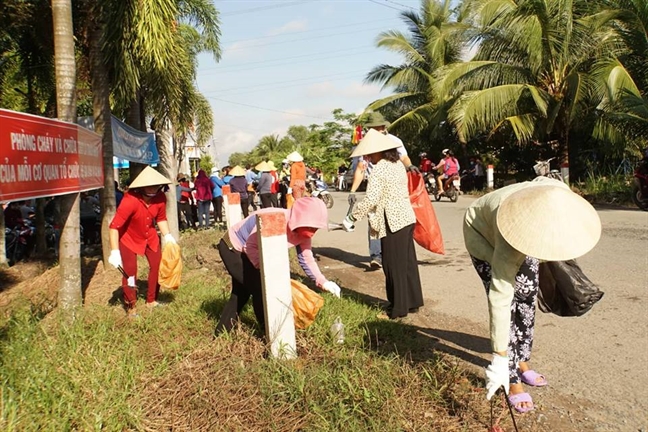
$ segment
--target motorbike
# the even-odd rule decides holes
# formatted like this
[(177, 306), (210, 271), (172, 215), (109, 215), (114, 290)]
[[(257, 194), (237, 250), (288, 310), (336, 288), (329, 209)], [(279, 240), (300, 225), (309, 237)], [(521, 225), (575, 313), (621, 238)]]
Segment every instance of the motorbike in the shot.
[(31, 240), (34, 234), (34, 228), (24, 221), (12, 228), (5, 228), (5, 252), (9, 267), (12, 266), (28, 256), (31, 245)]
[(632, 198), (634, 202), (641, 210), (648, 211), (648, 158), (644, 158), (636, 168), (633, 175), (632, 194)]
[(426, 172), (422, 174), (423, 176), (424, 183), (428, 194), (433, 194), (437, 187), (436, 186), (436, 179), (433, 173), (431, 172)]
[(328, 190), (328, 185), (322, 180), (318, 178), (314, 177), (309, 177), (307, 183), (307, 190), (309, 194), (313, 197), (319, 198), (323, 201), (327, 208), (332, 208), (334, 203), (333, 197)]
[(444, 179), (444, 190), (439, 193), (437, 183), (435, 180), (433, 183), (432, 195), (434, 195), (436, 201), (440, 201), (443, 196), (449, 198), (451, 202), (457, 202), (459, 195), (461, 181), (458, 173), (448, 179)]

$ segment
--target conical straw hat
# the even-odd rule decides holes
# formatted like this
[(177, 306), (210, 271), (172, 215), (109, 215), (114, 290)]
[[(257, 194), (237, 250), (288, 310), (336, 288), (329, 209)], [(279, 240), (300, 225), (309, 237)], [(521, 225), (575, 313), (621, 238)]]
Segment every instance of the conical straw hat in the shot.
[(246, 175), (246, 171), (240, 166), (238, 165), (236, 166), (230, 170), (229, 175), (232, 176), (236, 177), (240, 176), (244, 176)]
[(367, 133), (362, 139), (351, 154), (351, 157), (361, 156), (381, 152), (399, 147), (401, 145), (395, 140), (393, 140), (386, 135), (378, 131), (371, 129)]
[(150, 186), (162, 185), (171, 184), (171, 181), (169, 180), (157, 171), (151, 167), (147, 165), (142, 171), (129, 186), (130, 189), (140, 188)]
[(273, 161), (268, 161), (268, 165), (270, 166), (270, 171), (276, 171), (276, 169), (275, 165)]
[(296, 151), (294, 151), (287, 156), (286, 159), (291, 162), (299, 162), (303, 161), (303, 157)]
[(585, 254), (595, 247), (601, 236), (601, 222), (594, 208), (582, 197), (563, 187), (550, 185), (525, 188), (512, 194), (503, 201), (499, 208), (497, 216), (497, 226), (504, 239), (515, 249), (528, 256), (547, 261), (563, 261), (577, 258)]
[(260, 172), (268, 172), (272, 170), (272, 168), (269, 164), (269, 163), (264, 161), (256, 165), (255, 169)]

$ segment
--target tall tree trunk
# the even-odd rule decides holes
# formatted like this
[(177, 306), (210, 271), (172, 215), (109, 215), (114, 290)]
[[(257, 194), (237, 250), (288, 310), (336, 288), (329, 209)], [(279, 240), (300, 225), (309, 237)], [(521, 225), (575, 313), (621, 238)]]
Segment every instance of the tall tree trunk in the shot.
[[(128, 110), (125, 121), (130, 126), (141, 131), (146, 131), (146, 126), (144, 121), (142, 118), (142, 104), (141, 91), (138, 90)], [(144, 164), (129, 162), (129, 169), (130, 181), (134, 180), (137, 176), (147, 165)]]
[[(71, 0), (51, 0), (53, 19), (57, 108), (58, 118), (72, 123), (76, 122), (76, 71)], [(79, 193), (63, 195), (61, 205), (61, 219), (64, 223), (60, 241), (59, 257), (61, 278), (58, 296), (58, 304), (64, 309), (69, 309), (80, 306), (82, 302), (81, 267), (80, 250), (80, 222)]]
[(40, 198), (36, 199), (35, 214), (35, 234), (36, 238), (35, 251), (35, 257), (41, 257), (46, 255), (47, 251), (47, 245), (45, 231), (45, 218), (44, 211), (46, 203), (46, 198)]
[(176, 190), (175, 186), (177, 175), (177, 165), (174, 157), (171, 140), (172, 140), (172, 132), (169, 121), (157, 122), (156, 129), (156, 140), (157, 148), (160, 158), (160, 172), (173, 182), (167, 194), (167, 218), (171, 232), (176, 239), (179, 239), (179, 227)]
[(93, 107), (95, 131), (102, 137), (104, 176), (104, 186), (101, 193), (101, 229), (102, 255), (105, 269), (109, 268), (106, 264), (111, 250), (109, 236), (109, 225), (115, 215), (116, 207), (116, 202), (114, 181), (115, 181), (113, 165), (113, 141), (111, 125), (110, 90), (110, 85), (106, 67), (103, 60), (103, 54), (101, 50), (101, 43), (103, 32), (103, 23), (95, 14), (89, 33), (89, 43), (90, 75), (93, 98)]

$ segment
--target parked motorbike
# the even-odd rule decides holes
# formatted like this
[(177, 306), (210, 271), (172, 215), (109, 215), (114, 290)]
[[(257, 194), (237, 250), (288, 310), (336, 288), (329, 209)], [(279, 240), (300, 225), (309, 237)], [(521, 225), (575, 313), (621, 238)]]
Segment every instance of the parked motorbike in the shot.
[(635, 204), (641, 209), (648, 212), (648, 158), (644, 158), (636, 168), (633, 175), (632, 194), (632, 198)]
[(307, 183), (306, 187), (309, 194), (313, 197), (321, 199), (325, 204), (328, 209), (332, 208), (334, 203), (333, 197), (328, 190), (328, 185), (322, 180), (318, 178), (314, 177), (310, 177), (307, 179)]
[(443, 196), (449, 198), (451, 202), (457, 202), (459, 195), (461, 181), (458, 173), (448, 179), (444, 179), (444, 190), (439, 193), (437, 183), (436, 181), (433, 182), (433, 186), (432, 193), (434, 196), (436, 201), (440, 201)]
[(9, 267), (12, 266), (19, 261), (27, 257), (32, 244), (31, 240), (34, 234), (34, 228), (24, 221), (12, 228), (5, 228), (5, 252)]

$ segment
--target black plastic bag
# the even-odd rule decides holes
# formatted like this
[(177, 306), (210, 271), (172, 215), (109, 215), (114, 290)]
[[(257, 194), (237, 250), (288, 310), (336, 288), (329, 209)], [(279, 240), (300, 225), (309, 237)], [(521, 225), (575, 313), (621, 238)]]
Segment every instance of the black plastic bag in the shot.
[(541, 311), (553, 313), (560, 316), (581, 316), (588, 312), (605, 294), (593, 283), (589, 280), (582, 270), (574, 260), (567, 261), (541, 262), (539, 272), (539, 287), (538, 304)]

